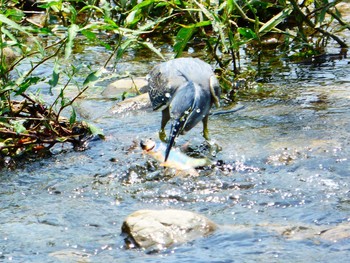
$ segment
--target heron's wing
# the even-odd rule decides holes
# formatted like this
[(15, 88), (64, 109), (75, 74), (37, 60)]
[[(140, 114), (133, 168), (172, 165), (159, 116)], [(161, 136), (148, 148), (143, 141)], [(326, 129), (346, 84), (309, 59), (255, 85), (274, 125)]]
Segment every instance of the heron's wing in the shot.
[(148, 81), (148, 91), (152, 105), (154, 110), (163, 109), (168, 106), (174, 94), (178, 88), (184, 85), (187, 81), (181, 72), (177, 67), (173, 67), (173, 63), (166, 62), (158, 65), (154, 67), (148, 75), (147, 79)]
[(220, 106), (220, 101), (219, 103), (221, 92), (221, 88), (217, 79), (214, 74), (210, 78), (209, 82), (209, 86), (211, 95), (211, 99), (212, 103), (214, 103), (217, 108)]
[(210, 65), (200, 59), (194, 58), (179, 58), (159, 64), (152, 69), (147, 78), (148, 82), (148, 91), (152, 104), (153, 110), (163, 109), (169, 105), (177, 89), (185, 85), (190, 81), (207, 90), (211, 89), (213, 102), (216, 102), (215, 98), (220, 97), (220, 86)]
[(196, 98), (198, 95), (196, 91), (194, 83), (190, 81), (191, 82), (188, 82), (177, 90), (170, 104), (170, 112), (173, 119), (178, 119), (181, 121), (185, 121), (184, 125), (187, 119), (187, 118), (190, 114), (193, 111)]
[(215, 104), (218, 108), (219, 104), (219, 99), (221, 94), (221, 90), (219, 82), (214, 73), (211, 66), (207, 63), (197, 58), (180, 58), (172, 61), (172, 67), (179, 70), (186, 80), (191, 81), (196, 84), (200, 86), (203, 92), (210, 91), (211, 95), (211, 102)]

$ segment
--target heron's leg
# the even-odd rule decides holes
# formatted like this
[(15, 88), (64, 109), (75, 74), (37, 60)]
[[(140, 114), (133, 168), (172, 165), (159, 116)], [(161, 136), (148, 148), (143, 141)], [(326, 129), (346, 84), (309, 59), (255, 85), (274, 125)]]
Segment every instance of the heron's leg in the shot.
[(166, 142), (166, 138), (165, 127), (168, 121), (170, 120), (170, 116), (169, 107), (168, 107), (162, 111), (162, 113), (161, 128), (159, 132), (159, 137), (161, 141)]
[(208, 118), (209, 116), (208, 115), (204, 117), (202, 121), (203, 123), (203, 137), (208, 141), (209, 141), (209, 137), (208, 122)]
[(222, 147), (218, 145), (215, 141), (211, 141), (209, 138), (208, 123), (208, 116), (209, 118), (208, 114), (207, 116), (203, 118), (202, 123), (203, 121), (203, 136), (206, 140), (205, 144), (206, 143), (207, 144), (210, 156), (210, 158), (213, 157), (215, 157), (218, 152), (222, 150)]

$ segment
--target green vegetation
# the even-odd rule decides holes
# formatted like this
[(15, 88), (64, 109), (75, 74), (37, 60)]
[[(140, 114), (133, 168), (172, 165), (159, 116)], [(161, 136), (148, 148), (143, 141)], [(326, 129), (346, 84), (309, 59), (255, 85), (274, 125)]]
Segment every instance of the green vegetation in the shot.
[[(11, 1), (1, 0), (0, 5), (0, 154), (0, 167), (7, 159), (30, 154), (46, 153), (56, 143), (69, 142), (79, 149), (90, 135), (101, 135), (100, 131), (89, 124), (78, 121), (73, 105), (74, 101), (98, 80), (101, 74), (102, 68), (83, 67), (73, 58), (78, 40), (101, 46), (110, 51), (111, 55), (104, 63), (104, 67), (111, 63), (116, 64), (127, 50), (145, 48), (164, 58), (159, 47), (165, 42), (172, 46), (175, 57), (180, 57), (190, 48), (199, 51), (204, 51), (203, 59), (218, 64), (217, 72), (224, 91), (228, 94), (233, 94), (233, 81), (241, 77), (256, 76), (254, 71), (241, 69), (239, 65), (240, 55), (244, 47), (254, 51), (246, 54), (255, 59), (269, 46), (284, 52), (285, 56), (295, 60), (302, 59), (323, 53), (329, 41), (334, 41), (342, 48), (347, 48), (347, 44), (339, 36), (339, 32), (350, 29), (349, 23), (345, 22), (336, 6), (341, 1), (317, 0), (304, 1), (266, 0), (215, 1), (149, 0), (140, 1), (132, 0), (111, 1), (104, 0), (38, 1)], [(51, 89), (60, 89), (59, 95), (50, 103), (43, 101), (39, 93), (33, 94), (32, 87), (39, 83), (47, 83)], [(38, 69), (45, 66), (49, 60), (55, 65), (49, 78), (37, 74)], [(66, 89), (73, 82), (78, 92), (73, 98), (67, 98)], [(86, 76), (82, 84), (74, 80), (77, 74)], [(40, 12), (41, 21), (35, 20), (31, 11)], [(23, 65), (29, 65), (29, 70), (22, 72)], [(113, 35), (113, 38), (101, 37), (101, 35)], [(69, 116), (64, 119), (63, 112)]]

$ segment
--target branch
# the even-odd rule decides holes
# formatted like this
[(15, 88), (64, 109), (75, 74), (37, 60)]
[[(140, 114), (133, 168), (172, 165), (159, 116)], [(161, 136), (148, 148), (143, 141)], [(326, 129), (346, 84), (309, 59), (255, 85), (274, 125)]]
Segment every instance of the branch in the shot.
[(56, 121), (58, 122), (59, 117), (62, 111), (67, 107), (72, 105), (76, 99), (82, 95), (89, 87), (90, 86), (87, 86), (81, 90), (70, 102), (62, 106), (59, 110), (57, 114)]
[(335, 13), (329, 10), (327, 10), (327, 13), (331, 15), (332, 17), (338, 21), (341, 26), (345, 27), (350, 30), (350, 24), (345, 22), (344, 20)]
[(322, 34), (332, 38), (343, 48), (348, 48), (348, 45), (338, 37), (335, 35), (319, 27), (316, 27), (314, 23), (306, 16), (300, 8), (295, 0), (290, 0), (291, 4), (292, 4), (295, 11), (301, 16), (308, 26), (309, 26)]
[[(16, 65), (20, 63), (20, 62), (26, 58), (27, 58), (36, 54), (37, 54), (41, 53), (38, 51), (34, 51), (34, 52), (27, 54), (29, 55), (23, 56), (19, 59), (13, 64), (10, 66), (6, 72), (6, 74), (13, 70)], [(44, 50), (50, 49), (51, 48), (61, 43), (66, 41), (66, 38), (64, 38), (59, 41), (55, 43), (44, 48)]]

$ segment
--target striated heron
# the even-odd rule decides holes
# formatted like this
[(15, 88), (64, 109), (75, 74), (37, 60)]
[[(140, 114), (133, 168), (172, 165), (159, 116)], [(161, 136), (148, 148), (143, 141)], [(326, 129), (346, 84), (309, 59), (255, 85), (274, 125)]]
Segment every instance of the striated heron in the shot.
[(210, 65), (203, 61), (197, 58), (178, 58), (165, 62), (161, 63), (155, 66), (147, 76), (148, 84), (148, 92), (152, 104), (153, 110), (162, 110), (162, 114), (161, 129), (158, 135), (162, 141), (166, 141), (165, 126), (171, 118), (172, 123), (165, 154), (165, 163), (167, 160), (171, 149), (177, 136), (183, 134), (191, 129), (201, 121), (203, 122), (203, 137), (209, 141), (208, 122), (209, 111), (213, 104), (219, 105), (220, 87), (217, 79)]

